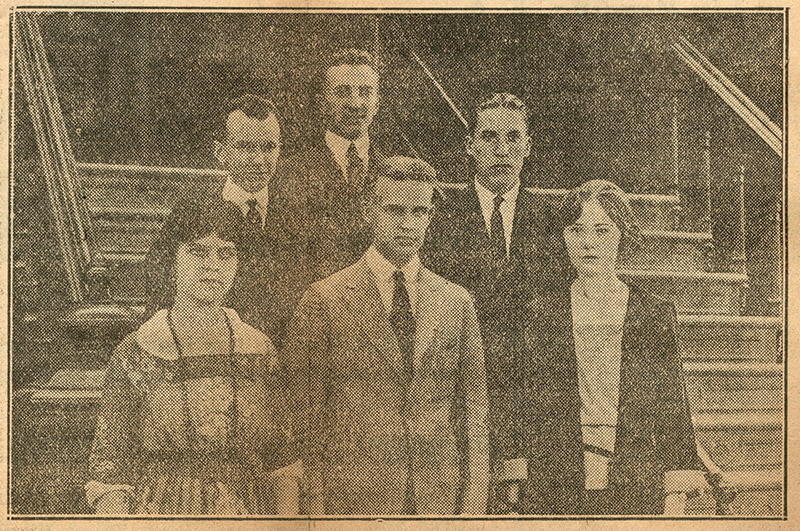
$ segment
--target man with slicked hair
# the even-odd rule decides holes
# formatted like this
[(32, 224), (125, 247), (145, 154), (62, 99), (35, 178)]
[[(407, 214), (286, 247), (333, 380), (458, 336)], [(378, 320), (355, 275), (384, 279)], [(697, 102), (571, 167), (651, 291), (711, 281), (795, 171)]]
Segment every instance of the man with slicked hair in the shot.
[(486, 385), (483, 352), (474, 305), (467, 291), (422, 267), (418, 255), (432, 212), (434, 170), (424, 161), (395, 156), (386, 161), (365, 199), (365, 216), (372, 230), (372, 244), (356, 263), (314, 284), (306, 291), (290, 325), (282, 360), (290, 369), (293, 395), (297, 397), (295, 429), (308, 475), (306, 501), (308, 512), (334, 514), (431, 514), (484, 513), (488, 482), (488, 438), (486, 422)]
[(466, 150), (473, 162), (474, 178), (465, 189), (449, 190), (438, 204), (422, 254), (425, 265), (445, 278), (468, 289), (474, 296), (485, 347), (489, 400), (490, 433), (493, 462), (502, 456), (505, 443), (504, 427), (515, 420), (508, 417), (506, 390), (515, 372), (512, 358), (515, 324), (521, 309), (521, 301), (526, 300), (524, 286), (538, 283), (549, 267), (551, 208), (522, 187), (520, 177), (524, 162), (531, 152), (532, 142), (528, 132), (528, 108), (521, 99), (509, 93), (495, 93), (479, 102), (472, 113), (469, 133), (466, 137)]
[[(228, 201), (236, 204), (241, 212), (239, 270), (226, 304), (235, 309), (245, 322), (262, 330), (274, 341), (278, 343), (293, 307), (282, 281), (285, 258), (282, 237), (287, 205), (285, 184), (274, 179), (281, 146), (281, 132), (276, 109), (272, 102), (256, 95), (246, 94), (228, 102), (217, 126), (213, 149), (214, 156), (227, 174), (224, 182), (191, 191), (175, 205), (168, 218), (190, 224), (193, 219), (181, 219), (191, 203), (213, 201)], [(173, 294), (169, 282), (170, 273), (165, 258), (165, 250), (169, 248), (170, 234), (163, 232), (156, 237), (145, 261), (147, 298), (145, 314), (151, 315), (161, 308), (170, 306)], [(175, 223), (164, 223), (167, 228)]]

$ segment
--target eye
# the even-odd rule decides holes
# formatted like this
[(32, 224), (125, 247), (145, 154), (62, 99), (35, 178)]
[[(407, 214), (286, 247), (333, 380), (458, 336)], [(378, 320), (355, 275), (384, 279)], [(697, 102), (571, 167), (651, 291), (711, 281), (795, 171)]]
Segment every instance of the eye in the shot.
[(495, 131), (482, 131), (480, 135), (480, 136), (482, 140), (490, 142), (496, 139), (498, 135)]
[(609, 233), (610, 231), (611, 230), (607, 227), (598, 227), (596, 230), (598, 234), (604, 235)]
[(511, 143), (514, 143), (520, 140), (521, 136), (520, 132), (518, 131), (512, 131), (507, 134), (507, 141)]
[(373, 91), (371, 86), (361, 86), (359, 89), (359, 95), (363, 98), (367, 98), (371, 96)]
[(265, 144), (261, 147), (263, 153), (270, 153), (274, 151), (278, 145), (274, 142), (269, 142)]
[(583, 228), (577, 225), (571, 225), (566, 228), (566, 231), (573, 234), (577, 234), (581, 232)]
[(426, 216), (430, 213), (430, 209), (426, 207), (415, 207), (412, 211), (415, 217), (421, 217), (419, 218)]
[(350, 92), (349, 87), (345, 86), (338, 86), (334, 88), (333, 93), (337, 98), (341, 98), (343, 99), (348, 97)]
[(227, 261), (237, 258), (237, 252), (235, 247), (224, 247), (217, 250), (217, 255), (220, 261)]
[(209, 256), (209, 251), (205, 246), (193, 244), (188, 246), (187, 253), (195, 257), (200, 258), (205, 258)]
[(403, 208), (398, 205), (387, 205), (382, 209), (387, 213), (396, 216), (402, 216), (404, 212)]

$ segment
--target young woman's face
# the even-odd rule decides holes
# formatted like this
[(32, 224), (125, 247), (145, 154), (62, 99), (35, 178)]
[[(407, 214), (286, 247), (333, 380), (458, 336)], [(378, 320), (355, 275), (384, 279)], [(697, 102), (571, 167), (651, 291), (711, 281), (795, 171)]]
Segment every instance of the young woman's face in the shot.
[(236, 246), (232, 242), (220, 239), (215, 232), (192, 242), (181, 244), (178, 249), (175, 263), (176, 285), (176, 292), (178, 296), (187, 296), (197, 301), (220, 304), (232, 286), (238, 263)]
[(571, 262), (579, 276), (594, 276), (608, 274), (615, 271), (621, 236), (621, 232), (615, 223), (611, 220), (602, 206), (597, 200), (593, 199), (583, 204), (581, 215), (575, 222), (564, 229), (564, 239)]

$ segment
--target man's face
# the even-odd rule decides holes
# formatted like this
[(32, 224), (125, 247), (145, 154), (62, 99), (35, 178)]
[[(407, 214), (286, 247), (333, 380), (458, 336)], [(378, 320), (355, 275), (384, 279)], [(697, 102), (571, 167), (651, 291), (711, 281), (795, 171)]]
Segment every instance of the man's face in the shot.
[(376, 184), (375, 196), (369, 210), (368, 215), (373, 231), (373, 242), (378, 251), (388, 260), (398, 267), (404, 266), (418, 252), (424, 241), (432, 210), (433, 185), (422, 181), (395, 181), (381, 177)]
[(522, 167), (531, 150), (531, 140), (528, 135), (525, 113), (521, 110), (500, 107), (486, 109), (478, 112), (476, 125), (473, 135), (467, 136), (467, 153), (473, 157), (476, 167), (476, 177), (479, 183), (496, 194), (504, 193), (513, 187), (518, 181)]
[(248, 192), (256, 192), (264, 187), (274, 174), (280, 151), (280, 129), (276, 116), (273, 114), (262, 120), (248, 117), (239, 109), (229, 115), (226, 124), (226, 139), (222, 142), (215, 142), (215, 154), (224, 169), (228, 171), (233, 181)]
[(333, 66), (326, 71), (326, 82), (324, 92), (325, 105), (328, 122), (327, 127), (333, 132), (347, 139), (354, 140), (366, 134), (377, 112), (378, 104), (378, 74), (370, 65), (357, 65), (344, 64)]

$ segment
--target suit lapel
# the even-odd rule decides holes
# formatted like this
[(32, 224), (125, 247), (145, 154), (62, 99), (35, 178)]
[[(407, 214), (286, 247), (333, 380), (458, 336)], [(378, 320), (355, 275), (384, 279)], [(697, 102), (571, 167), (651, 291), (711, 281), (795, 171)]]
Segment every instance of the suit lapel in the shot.
[(535, 244), (529, 236), (531, 235), (533, 222), (539, 221), (534, 219), (534, 211), (533, 198), (531, 194), (521, 187), (519, 193), (516, 203), (512, 231), (510, 247), (510, 257), (515, 258), (534, 250), (527, 247)]
[(365, 334), (379, 351), (384, 354), (388, 362), (398, 371), (403, 367), (397, 337), (386, 313), (374, 276), (363, 258), (354, 266), (352, 274), (347, 280), (346, 303)]
[(626, 438), (630, 435), (632, 426), (636, 423), (637, 412), (641, 407), (640, 403), (643, 393), (647, 394), (646, 390), (640, 388), (643, 381), (641, 361), (642, 347), (641, 342), (646, 336), (646, 332), (643, 328), (647, 320), (644, 314), (645, 310), (641, 300), (637, 292), (632, 287), (629, 292), (629, 299), (623, 327), (618, 410), (617, 452), (619, 452), (620, 445), (624, 445)]
[(423, 267), (419, 271), (417, 299), (416, 332), (414, 348), (415, 365), (419, 365), (433, 338), (440, 329), (440, 321), (442, 314), (442, 295), (441, 290), (442, 280)]
[(488, 249), (490, 242), (488, 232), (474, 182), (472, 182), (467, 189), (467, 196), (468, 200), (465, 203), (467, 207), (466, 214), (466, 221), (463, 225), (468, 238), (467, 241), (477, 239), (478, 247)]

